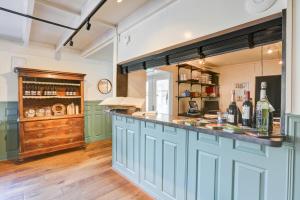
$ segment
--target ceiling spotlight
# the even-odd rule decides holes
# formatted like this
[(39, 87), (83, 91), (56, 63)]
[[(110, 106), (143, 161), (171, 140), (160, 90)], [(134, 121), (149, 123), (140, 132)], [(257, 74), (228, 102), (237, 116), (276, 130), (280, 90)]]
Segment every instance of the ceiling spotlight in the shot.
[(268, 49), (267, 52), (267, 54), (272, 54), (273, 52), (273, 50), (272, 49)]
[(91, 24), (89, 20), (87, 23), (86, 29), (89, 31), (91, 28)]
[(117, 0), (117, 3), (120, 3), (124, 0)]
[(73, 45), (73, 41), (71, 40), (69, 44), (72, 48)]

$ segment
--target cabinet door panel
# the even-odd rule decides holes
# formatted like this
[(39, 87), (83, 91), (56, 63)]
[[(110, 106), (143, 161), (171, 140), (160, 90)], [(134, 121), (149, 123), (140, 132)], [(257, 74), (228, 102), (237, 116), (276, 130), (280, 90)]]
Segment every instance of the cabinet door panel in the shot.
[(176, 198), (176, 174), (178, 169), (177, 168), (177, 145), (173, 143), (164, 140), (163, 145), (163, 160), (162, 164), (163, 168), (162, 175), (162, 191), (168, 195), (172, 196), (172, 197)]
[(126, 165), (127, 169), (132, 171), (133, 173), (135, 170), (135, 165), (134, 167), (135, 161), (135, 154), (137, 151), (137, 149), (135, 149), (135, 132), (131, 130), (127, 130), (127, 134), (126, 151)]
[(116, 144), (115, 149), (116, 147), (116, 161), (118, 164), (122, 164), (123, 162), (122, 145), (122, 140), (123, 136), (124, 128), (119, 126), (116, 126), (115, 129), (116, 136), (115, 134), (116, 141), (115, 139)]
[(197, 183), (197, 199), (212, 199), (212, 200), (216, 199), (217, 190), (218, 186), (218, 157), (214, 155), (199, 151), (198, 150), (198, 155), (197, 162), (198, 160), (197, 167), (198, 172)]
[(234, 200), (241, 200), (239, 199), (248, 200), (263, 200), (264, 198), (265, 184), (265, 170), (245, 164), (237, 162), (235, 162), (234, 165)]
[(140, 126), (138, 120), (128, 120), (124, 117), (114, 116), (113, 119), (113, 167), (133, 182), (138, 183), (139, 175), (139, 150)]
[(145, 138), (145, 142), (144, 153), (145, 151), (144, 160), (144, 166), (143, 166), (145, 171), (144, 178), (146, 181), (154, 185), (156, 184), (156, 177), (155, 179), (156, 171), (156, 160), (157, 160), (156, 156), (157, 152), (156, 153), (157, 139), (155, 138), (150, 136), (146, 136)]

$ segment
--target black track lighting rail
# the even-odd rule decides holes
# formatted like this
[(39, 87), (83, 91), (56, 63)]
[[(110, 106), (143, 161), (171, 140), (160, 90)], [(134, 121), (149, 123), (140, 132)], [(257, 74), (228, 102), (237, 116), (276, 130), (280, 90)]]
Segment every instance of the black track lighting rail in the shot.
[(86, 23), (87, 25), (87, 29), (90, 29), (91, 27), (90, 20), (101, 7), (105, 4), (107, 0), (102, 0), (92, 11), (79, 26), (66, 41), (64, 44), (65, 47), (70, 41), (70, 44), (73, 44), (73, 41), (72, 40), (76, 35), (82, 28)]
[(42, 22), (50, 24), (56, 26), (63, 28), (65, 28), (71, 30), (77, 30), (77, 29), (72, 27), (61, 24), (47, 20), (36, 17), (29, 15), (18, 12), (8, 9), (1, 7), (0, 6), (0, 10), (2, 10), (2, 11), (17, 15), (28, 18)]
[(86, 23), (87, 25), (87, 30), (89, 30), (91, 29), (91, 25), (90, 20), (101, 7), (105, 4), (107, 0), (102, 0), (92, 11), (79, 26), (78, 28), (75, 28), (61, 24), (47, 20), (36, 17), (18, 12), (8, 9), (1, 7), (0, 8), (2, 11), (17, 15), (35, 20), (49, 24), (63, 28), (69, 29), (74, 31), (70, 37), (64, 42), (64, 46), (66, 46), (69, 42), (71, 47), (72, 45), (73, 47), (73, 42), (72, 40), (76, 35), (82, 28)]

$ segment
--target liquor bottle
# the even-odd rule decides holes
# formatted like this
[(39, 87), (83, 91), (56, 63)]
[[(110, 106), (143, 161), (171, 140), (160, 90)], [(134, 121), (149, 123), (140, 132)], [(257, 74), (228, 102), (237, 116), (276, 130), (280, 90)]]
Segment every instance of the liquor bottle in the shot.
[(252, 123), (253, 107), (253, 105), (251, 101), (250, 100), (250, 91), (245, 91), (244, 101), (242, 107), (242, 125), (245, 126), (251, 127)]
[(68, 86), (65, 90), (65, 96), (69, 96), (69, 91)]
[(272, 112), (274, 112), (274, 109), (272, 105), (270, 104), (266, 95), (267, 84), (266, 82), (262, 82), (261, 84), (260, 99), (257, 103), (256, 108), (256, 127), (260, 133), (261, 132), (267, 134), (272, 131), (272, 124), (273, 123), (272, 116)]
[(236, 104), (235, 97), (235, 92), (234, 90), (232, 91), (231, 102), (228, 108), (228, 116), (227, 121), (228, 123), (233, 125), (237, 125), (238, 121), (238, 108)]

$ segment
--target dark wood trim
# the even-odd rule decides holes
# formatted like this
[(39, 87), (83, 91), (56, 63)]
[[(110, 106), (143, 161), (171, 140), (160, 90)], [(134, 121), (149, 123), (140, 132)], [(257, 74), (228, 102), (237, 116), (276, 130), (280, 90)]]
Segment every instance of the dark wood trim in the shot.
[(119, 66), (117, 66), (117, 79), (116, 83), (117, 85), (116, 89), (117, 87), (116, 96), (119, 97), (127, 97), (128, 93), (128, 76), (127, 72), (122, 72), (122, 68)]
[(68, 79), (83, 80), (86, 75), (87, 74), (75, 73), (70, 72), (54, 71), (46, 70), (27, 68), (23, 68), (17, 67), (13, 70), (17, 73), (22, 77), (26, 76), (31, 77), (38, 77), (47, 78)]

